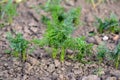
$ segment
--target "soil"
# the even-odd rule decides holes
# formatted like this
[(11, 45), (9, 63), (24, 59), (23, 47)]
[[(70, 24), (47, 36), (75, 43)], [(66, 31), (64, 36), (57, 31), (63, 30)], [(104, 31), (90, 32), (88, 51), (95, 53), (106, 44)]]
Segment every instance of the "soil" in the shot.
[[(83, 64), (85, 63), (76, 62), (68, 60), (63, 61), (65, 62), (60, 62), (58, 58), (53, 60), (43, 48), (38, 48), (31, 54), (29, 54), (28, 58), (24, 64), (25, 66), (23, 72), (21, 72), (22, 66), (23, 66), (20, 60), (21, 59), (17, 59), (10, 55), (4, 53), (4, 50), (9, 49), (9, 44), (7, 40), (6, 39), (7, 32), (11, 32), (11, 33), (15, 34), (14, 31), (22, 33), (24, 37), (28, 40), (31, 40), (35, 38), (41, 39), (46, 27), (41, 23), (40, 18), (42, 14), (47, 15), (44, 11), (37, 7), (35, 7), (41, 4), (45, 4), (46, 0), (28, 0), (25, 2), (20, 3), (18, 7), (17, 8), (18, 15), (14, 18), (13, 23), (2, 28), (0, 28), (0, 80), (120, 80), (120, 65), (118, 69), (116, 69), (112, 64), (111, 66), (110, 62), (105, 61), (104, 63), (98, 64), (98, 62), (94, 61), (96, 59), (91, 60), (91, 63)], [(69, 8), (80, 6), (82, 7), (81, 16), (81, 21), (83, 24), (78, 26), (78, 27), (74, 33), (73, 32), (73, 37), (85, 36), (88, 37), (88, 42), (93, 43), (95, 43), (94, 47), (103, 42), (105, 42), (101, 39), (105, 36), (109, 36), (107, 37), (111, 38), (105, 41), (110, 49), (113, 49), (119, 41), (114, 41), (111, 39), (114, 35), (112, 34), (101, 34), (103, 35), (96, 34), (95, 38), (93, 39), (89, 39), (92, 37), (89, 37), (89, 32), (93, 31), (96, 32), (96, 28), (94, 24), (95, 20), (95, 16), (102, 18), (109, 16), (111, 12), (115, 12), (120, 20), (120, 7), (119, 9), (120, 1), (118, 0), (117, 2), (113, 2), (113, 0), (107, 0), (107, 2), (101, 4), (94, 9), (89, 2), (87, 4), (85, 0), (71, 0), (68, 2), (63, 2), (62, 5), (67, 9), (71, 9)], [(94, 42), (94, 39), (95, 39), (96, 42)]]

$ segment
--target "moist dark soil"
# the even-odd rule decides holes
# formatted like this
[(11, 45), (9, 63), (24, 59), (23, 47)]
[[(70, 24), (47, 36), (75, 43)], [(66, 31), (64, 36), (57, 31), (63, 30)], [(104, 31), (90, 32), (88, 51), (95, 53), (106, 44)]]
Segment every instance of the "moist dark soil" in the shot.
[[(13, 23), (2, 28), (0, 28), (0, 80), (120, 80), (120, 65), (118, 69), (115, 69), (115, 67), (112, 63), (112, 60), (111, 62), (105, 61), (99, 65), (97, 60), (96, 62), (93, 56), (93, 60), (90, 61), (85, 64), (80, 62), (69, 60), (65, 60), (64, 62), (60, 62), (58, 58), (53, 60), (47, 52), (42, 48), (37, 47), (32, 53), (28, 55), (28, 59), (26, 60), (24, 64), (23, 64), (19, 58), (15, 58), (9, 54), (6, 54), (4, 51), (9, 48), (9, 44), (6, 38), (7, 32), (11, 32), (11, 33), (15, 34), (14, 31), (18, 33), (18, 32), (22, 33), (25, 39), (30, 40), (34, 39), (35, 38), (41, 39), (42, 38), (45, 31), (46, 26), (41, 22), (41, 15), (49, 15), (39, 8), (39, 5), (43, 5), (48, 0), (28, 0), (24, 2), (23, 2), (18, 5), (17, 10), (18, 15), (14, 18)], [(99, 5), (94, 9), (92, 5), (84, 0), (71, 0), (67, 2), (63, 1), (62, 5), (67, 9), (65, 10), (69, 9), (73, 7), (81, 6), (82, 10), (81, 11), (81, 15), (80, 19), (83, 25), (79, 25), (75, 32), (73, 33), (73, 37), (86, 36), (87, 38), (86, 42), (87, 41), (91, 43), (94, 43), (94, 48), (96, 48), (100, 43), (105, 42), (106, 42), (108, 47), (112, 50), (120, 40), (116, 41), (113, 40), (113, 39), (115, 35), (119, 35), (120, 37), (120, 34), (96, 34), (93, 38), (95, 39), (91, 39), (89, 35), (90, 32), (95, 32), (97, 33), (95, 25), (93, 25), (95, 21), (95, 16), (102, 18), (109, 16), (111, 12), (114, 12), (118, 17), (120, 20), (120, 1), (113, 2), (113, 0), (107, 0), (107, 2)], [(104, 36), (108, 36), (110, 38), (106, 41), (102, 40)], [(21, 71), (22, 69), (23, 67), (23, 72)], [(95, 54), (96, 50), (94, 50)]]

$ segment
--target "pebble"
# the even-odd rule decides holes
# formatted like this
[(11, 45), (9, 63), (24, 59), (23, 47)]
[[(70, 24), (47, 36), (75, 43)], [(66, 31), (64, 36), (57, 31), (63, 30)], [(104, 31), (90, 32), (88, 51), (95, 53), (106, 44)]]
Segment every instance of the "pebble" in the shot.
[(55, 67), (59, 67), (60, 65), (60, 61), (58, 60), (54, 60)]
[(35, 58), (31, 57), (27, 58), (29, 59), (31, 64), (34, 65), (38, 65), (39, 63), (39, 61)]
[(65, 60), (65, 65), (70, 66), (72, 64), (70, 62), (66, 61)]
[(48, 72), (52, 73), (55, 69), (55, 68), (54, 64), (49, 64), (49, 67), (47, 69)]
[(100, 80), (100, 77), (99, 79), (97, 75), (88, 75), (90, 76), (85, 76), (81, 79), (84, 80)]
[(103, 41), (106, 41), (110, 38), (108, 36), (104, 36), (103, 39)]
[(73, 50), (67, 49), (66, 53), (69, 54), (73, 54), (74, 53)]
[(89, 37), (85, 40), (89, 43), (97, 44), (97, 42), (95, 38), (93, 37)]
[(70, 6), (74, 6), (75, 5), (75, 1), (73, 0), (65, 0), (66, 5)]
[(94, 36), (95, 39), (97, 44), (101, 44), (102, 42), (101, 38), (98, 36)]
[(60, 80), (64, 80), (64, 77), (61, 73), (59, 76)]
[(119, 37), (119, 35), (115, 35), (113, 38), (114, 41), (118, 41)]
[(76, 69), (75, 71), (74, 69), (74, 74), (78, 75), (76, 74), (82, 74), (82, 70), (78, 69)]

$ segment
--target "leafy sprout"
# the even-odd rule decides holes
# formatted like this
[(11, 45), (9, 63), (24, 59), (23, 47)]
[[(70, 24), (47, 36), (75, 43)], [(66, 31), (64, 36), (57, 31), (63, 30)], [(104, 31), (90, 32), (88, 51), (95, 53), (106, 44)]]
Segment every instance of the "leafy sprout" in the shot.
[(4, 1), (5, 0), (0, 1), (0, 20), (7, 21), (5, 22), (12, 23), (13, 17), (17, 14), (16, 11), (16, 4), (13, 3), (13, 0), (9, 0), (5, 2)]
[(108, 48), (104, 45), (106, 44), (100, 44), (97, 48), (97, 57), (98, 57), (100, 64), (105, 57), (106, 59), (107, 52), (108, 54)]
[(99, 33), (102, 33), (106, 31), (116, 33), (120, 32), (120, 27), (119, 18), (118, 20), (117, 16), (113, 13), (112, 12), (109, 18), (105, 18), (103, 21), (101, 18), (96, 18), (97, 20), (98, 25), (97, 28)]
[[(69, 49), (76, 51), (78, 51), (77, 54), (74, 55), (75, 59), (81, 61), (83, 57), (85, 57), (86, 54), (89, 54), (90, 50), (91, 52), (91, 48), (90, 44), (87, 44), (83, 38), (74, 38), (71, 36), (75, 29), (78, 24), (79, 26), (80, 20), (79, 20), (81, 8), (80, 7), (76, 8), (73, 8), (68, 11), (64, 11), (66, 10), (60, 5), (61, 0), (48, 0), (48, 1), (45, 7), (42, 8), (45, 10), (45, 11), (50, 13), (51, 14), (51, 18), (48, 18), (48, 16), (42, 16), (42, 20), (44, 24), (45, 23), (47, 27), (46, 32), (44, 34), (43, 38), (40, 40), (35, 40), (33, 41), (41, 46), (47, 46), (52, 48), (52, 57), (55, 58), (59, 55), (61, 57), (59, 57), (61, 61), (64, 61), (64, 59), (66, 55), (66, 50)], [(53, 4), (54, 2), (54, 6)]]
[(113, 58), (115, 63), (116, 69), (119, 67), (120, 59), (120, 43), (119, 43), (111, 54), (112, 54), (112, 58)]
[(22, 34), (18, 33), (18, 35), (17, 33), (15, 37), (11, 36), (13, 35), (9, 33), (7, 37), (8, 40), (10, 44), (10, 48), (12, 49), (12, 54), (17, 57), (18, 57), (22, 56), (20, 57), (24, 60), (26, 60), (27, 56), (27, 52), (26, 51), (29, 46), (28, 47), (29, 42), (23, 38)]

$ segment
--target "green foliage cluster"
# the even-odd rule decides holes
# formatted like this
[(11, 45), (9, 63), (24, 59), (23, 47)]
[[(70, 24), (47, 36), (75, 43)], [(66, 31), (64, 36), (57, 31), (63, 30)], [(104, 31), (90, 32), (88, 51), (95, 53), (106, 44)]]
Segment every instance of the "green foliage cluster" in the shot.
[(10, 49), (11, 47), (12, 51), (11, 53), (14, 55), (12, 56), (19, 57), (21, 56), (22, 60), (26, 60), (27, 55), (26, 51), (29, 46), (28, 47), (29, 42), (23, 38), (22, 34), (18, 33), (18, 35), (17, 33), (15, 37), (12, 36), (12, 34), (8, 34), (7, 38), (10, 44)]
[[(48, 0), (45, 6), (42, 6), (43, 9), (51, 15), (50, 17), (42, 15), (42, 21), (46, 26), (46, 30), (42, 39), (36, 39), (32, 41), (42, 47), (45, 46), (51, 48), (52, 52), (51, 56), (52, 56), (53, 59), (59, 56), (60, 60), (63, 61), (65, 60), (66, 54), (67, 49), (68, 49), (72, 50), (74, 54), (72, 54), (72, 59), (80, 61), (84, 61), (84, 58), (87, 57), (91, 56), (92, 50), (92, 44), (88, 44), (85, 40), (85, 37), (80, 37), (74, 38), (73, 39), (72, 34), (76, 28), (77, 25), (79, 25), (80, 21), (79, 19), (81, 11), (81, 9), (80, 7), (69, 9), (71, 10), (66, 11), (60, 4), (61, 4), (61, 0)], [(13, 56), (20, 57), (24, 62), (27, 58), (27, 50), (29, 47), (30, 42), (24, 39), (22, 35), (22, 34), (19, 33), (15, 35), (17, 36), (12, 36), (12, 34), (8, 34), (7, 38), (10, 44), (10, 46)], [(119, 20), (116, 15), (112, 13), (109, 18), (106, 18), (102, 20), (101, 18), (97, 18), (97, 28), (99, 33), (102, 33), (106, 31), (116, 33), (120, 32), (120, 27)], [(103, 44), (98, 46), (97, 51), (97, 57), (99, 61), (100, 64), (104, 59), (109, 58), (113, 60), (115, 64), (116, 68), (118, 68), (120, 61), (120, 42), (115, 48), (114, 50), (110, 50)], [(14, 5), (12, 0), (8, 0), (8, 2), (6, 3), (0, 2), (0, 19), (11, 23), (13, 18), (16, 14), (16, 7), (15, 3)], [(5, 24), (0, 24), (0, 26), (3, 25)], [(96, 0), (92, 0), (90, 1), (94, 1)], [(95, 1), (94, 3), (96, 3)]]
[(98, 58), (104, 58), (106, 53), (108, 52), (108, 51), (107, 47), (103, 44), (100, 44), (97, 49), (98, 53), (97, 51)]
[(99, 34), (100, 33), (102, 33), (106, 31), (116, 33), (120, 32), (120, 25), (119, 20), (115, 14), (113, 13), (112, 12), (109, 18), (105, 18), (103, 21), (101, 18), (97, 18), (97, 21), (98, 25), (97, 23), (98, 26), (97, 26)]
[(85, 40), (85, 37), (82, 37), (78, 38), (70, 38), (67, 40), (66, 41), (64, 45), (65, 47), (66, 45), (66, 49), (70, 49), (76, 52), (78, 52), (74, 54), (75, 57), (74, 58), (75, 60), (80, 61), (84, 61), (84, 59), (87, 55), (88, 58), (91, 54), (92, 52), (92, 44), (87, 44)]
[(1, 1), (0, 2), (0, 21), (1, 19), (4, 23), (4, 21), (10, 23), (12, 23), (13, 17), (17, 14), (16, 11), (16, 7), (17, 5), (13, 3), (13, 0), (8, 0), (7, 2), (3, 2), (5, 1), (3, 0)]
[[(51, 18), (47, 18), (49, 17), (43, 15), (42, 18), (42, 22), (44, 22), (47, 26), (46, 32), (45, 33), (43, 39), (39, 40), (41, 41), (35, 40), (34, 41), (38, 43), (42, 46), (48, 46), (52, 48), (52, 53), (53, 51), (52, 56), (54, 58), (56, 58), (57, 55), (60, 55), (60, 60), (63, 61), (64, 61), (64, 58), (66, 53), (66, 49), (71, 49), (75, 51), (77, 51), (79, 52), (75, 55), (76, 59), (81, 60), (83, 59), (81, 58), (83, 58), (85, 54), (89, 54), (90, 50), (91, 50), (91, 46), (84, 41), (86, 39), (78, 38), (72, 38), (71, 34), (73, 33), (76, 27), (74, 26), (77, 26), (80, 22), (79, 20), (81, 8), (77, 7), (79, 8), (75, 8), (68, 10), (70, 11), (65, 11), (63, 7), (60, 4), (61, 1), (59, 0), (48, 0), (48, 1), (45, 7), (42, 8), (47, 12), (50, 12), (51, 16)], [(61, 52), (60, 53), (60, 54), (57, 53)]]
[(113, 52), (112, 50), (112, 57), (115, 63), (116, 69), (117, 69), (120, 63), (120, 43), (119, 43), (114, 50)]
[(107, 59), (105, 60), (113, 60), (115, 64), (116, 70), (118, 68), (120, 60), (120, 42), (115, 48), (114, 50), (111, 50), (107, 48), (104, 44), (99, 45), (97, 49), (97, 59), (98, 57), (100, 64), (103, 60)]
[(99, 65), (107, 56), (108, 58), (107, 54), (109, 54), (109, 50), (108, 49), (105, 45), (106, 44), (100, 44), (97, 48), (97, 57), (99, 61)]

